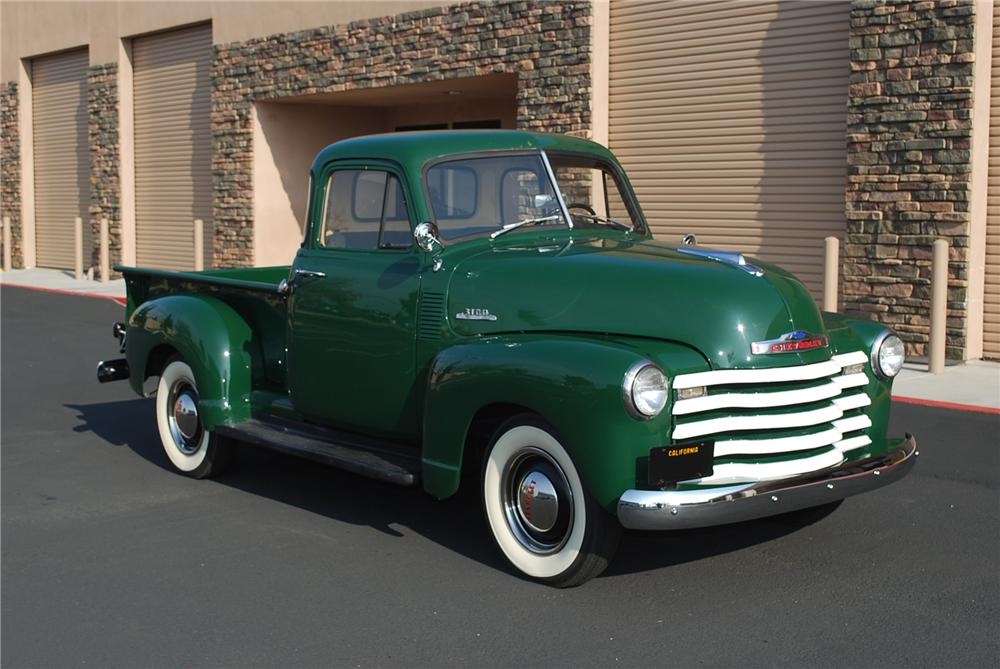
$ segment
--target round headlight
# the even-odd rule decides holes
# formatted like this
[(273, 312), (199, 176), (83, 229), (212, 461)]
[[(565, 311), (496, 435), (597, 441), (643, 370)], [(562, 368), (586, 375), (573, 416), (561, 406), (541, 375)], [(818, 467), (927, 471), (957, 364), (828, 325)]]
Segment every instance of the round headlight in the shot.
[(626, 376), (624, 390), (626, 406), (633, 416), (644, 419), (651, 418), (659, 414), (666, 405), (669, 396), (668, 391), (669, 382), (665, 374), (655, 365), (646, 360), (632, 367)]
[(897, 335), (887, 332), (875, 340), (872, 353), (872, 369), (880, 376), (885, 379), (893, 378), (899, 373), (905, 360), (905, 346)]

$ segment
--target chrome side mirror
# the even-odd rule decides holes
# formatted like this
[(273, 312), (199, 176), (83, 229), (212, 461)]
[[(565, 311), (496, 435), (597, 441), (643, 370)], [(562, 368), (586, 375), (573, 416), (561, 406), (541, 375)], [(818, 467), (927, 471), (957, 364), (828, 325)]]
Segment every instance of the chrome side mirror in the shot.
[(426, 221), (418, 224), (414, 231), (414, 239), (418, 247), (424, 251), (429, 253), (442, 246), (439, 235), (439, 230), (436, 224), (430, 221)]
[(688, 246), (692, 246), (697, 245), (697, 239), (695, 234), (691, 233), (686, 233), (682, 238), (682, 244)]

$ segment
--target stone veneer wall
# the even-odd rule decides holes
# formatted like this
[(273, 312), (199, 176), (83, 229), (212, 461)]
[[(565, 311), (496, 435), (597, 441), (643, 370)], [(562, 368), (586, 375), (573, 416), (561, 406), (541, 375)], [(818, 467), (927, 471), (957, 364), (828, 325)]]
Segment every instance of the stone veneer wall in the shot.
[(848, 112), (847, 238), (843, 255), (844, 310), (865, 313), (894, 327), (907, 342), (911, 354), (924, 355), (928, 334), (932, 242), (937, 238), (947, 238), (952, 246), (948, 298), (947, 357), (961, 358), (966, 347), (965, 328), (968, 291), (968, 257), (971, 160), (974, 0), (889, 1), (853, 0), (851, 12), (851, 73)]
[(120, 181), (119, 177), (120, 167), (117, 76), (119, 68), (115, 62), (91, 67), (88, 73), (88, 127), (90, 162), (90, 191), (89, 222), (92, 232), (93, 245), (90, 262), (95, 268), (95, 276), (100, 271), (100, 218), (109, 218), (109, 243), (110, 265), (121, 262), (121, 251)]
[(591, 9), (589, 0), (556, 3), (514, 2), (472, 2), (217, 46), (213, 67), (214, 204), (215, 264), (224, 266), (252, 264), (252, 108), (254, 100), (395, 85), (506, 72), (518, 73), (518, 127), (587, 136), (591, 128), (590, 109)]
[(12, 260), (15, 267), (23, 267), (23, 258), (21, 248), (21, 225), (20, 181), (21, 171), (17, 82), (0, 82), (0, 215), (11, 219)]

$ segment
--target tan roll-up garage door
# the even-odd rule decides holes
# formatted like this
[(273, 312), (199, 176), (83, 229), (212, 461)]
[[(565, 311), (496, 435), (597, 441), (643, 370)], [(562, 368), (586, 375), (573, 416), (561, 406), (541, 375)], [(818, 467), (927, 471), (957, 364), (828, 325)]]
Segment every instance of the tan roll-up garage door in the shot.
[(87, 89), (88, 49), (78, 50), (35, 59), (31, 61), (33, 147), (34, 165), (36, 264), (42, 267), (69, 269), (75, 268), (75, 242), (74, 219), (79, 216), (84, 222), (84, 258), (88, 258), (90, 245), (89, 224), (89, 175)]
[(984, 357), (994, 359), (1000, 358), (1000, 8), (994, 8), (992, 44), (989, 157), (988, 180), (984, 311), (984, 332), (983, 341)]
[(611, 0), (609, 120), (610, 145), (627, 168), (656, 238), (679, 243), (682, 233), (694, 232), (703, 246), (742, 251), (779, 264), (798, 275), (818, 295), (821, 290), (824, 236), (845, 234), (846, 123), (849, 65), (848, 33), (850, 5), (846, 2), (634, 2)]
[[(206, 25), (138, 38), (133, 41), (136, 229), (136, 255), (138, 264), (173, 269), (192, 269), (194, 265), (194, 219), (204, 220), (207, 238), (211, 227), (212, 187), (211, 159), (212, 143), (210, 126), (212, 37), (211, 25)], [(205, 251), (210, 254), (211, 244), (206, 242)]]

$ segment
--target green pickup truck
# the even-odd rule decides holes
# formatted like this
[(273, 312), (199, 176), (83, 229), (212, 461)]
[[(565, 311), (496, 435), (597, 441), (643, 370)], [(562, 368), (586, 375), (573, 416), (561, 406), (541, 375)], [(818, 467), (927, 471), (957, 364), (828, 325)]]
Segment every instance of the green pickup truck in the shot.
[(623, 528), (659, 530), (717, 525), (826, 505), (897, 480), (913, 466), (915, 439), (886, 436), (892, 381), (904, 362), (903, 343), (883, 325), (820, 311), (804, 285), (784, 270), (734, 253), (703, 248), (688, 236), (681, 245), (654, 240), (622, 166), (608, 149), (584, 139), (516, 131), (406, 132), (344, 140), (322, 150), (312, 165), (305, 238), (291, 266), (181, 273), (119, 266), (127, 283), (126, 321), (113, 326), (125, 358), (99, 363), (100, 381), (127, 379), (138, 394), (155, 394), (156, 422), (165, 452), (178, 471), (197, 478), (217, 475), (231, 458), (234, 441), (272, 447), (392, 484), (418, 486), (439, 499), (454, 495), (462, 481), (477, 487), (496, 544), (515, 569), (530, 578), (561, 587), (581, 584), (606, 568)]

